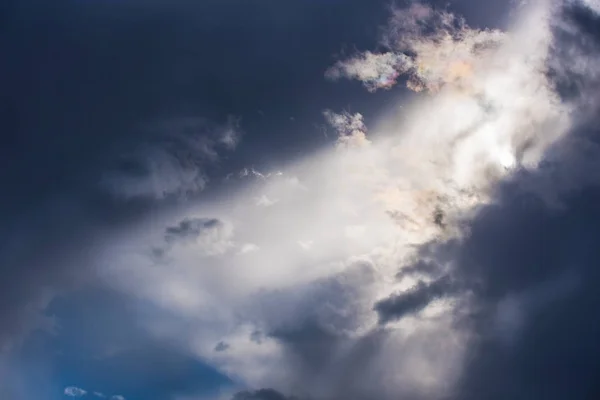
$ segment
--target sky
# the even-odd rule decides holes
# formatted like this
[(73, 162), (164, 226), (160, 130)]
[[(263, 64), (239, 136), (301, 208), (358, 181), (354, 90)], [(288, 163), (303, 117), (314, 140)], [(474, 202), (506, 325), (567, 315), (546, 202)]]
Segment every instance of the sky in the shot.
[(600, 3), (596, 0), (404, 0), (203, 0), (8, 0), (0, 6), (0, 284), (0, 398), (10, 400), (365, 400), (596, 399), (600, 395), (599, 294), (600, 270), (600, 113)]

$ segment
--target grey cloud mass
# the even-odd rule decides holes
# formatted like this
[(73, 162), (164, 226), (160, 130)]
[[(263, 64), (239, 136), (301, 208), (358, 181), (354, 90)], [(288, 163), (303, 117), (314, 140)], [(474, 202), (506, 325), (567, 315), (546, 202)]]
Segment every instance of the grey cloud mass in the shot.
[(217, 228), (222, 224), (219, 220), (215, 219), (193, 218), (195, 219), (186, 219), (180, 222), (177, 226), (167, 227), (165, 235), (165, 239), (169, 244), (180, 240), (193, 240), (197, 238), (206, 231)]
[(432, 302), (452, 295), (453, 291), (456, 291), (456, 284), (452, 282), (450, 278), (446, 276), (438, 279), (431, 283), (426, 283), (419, 281), (417, 285), (399, 294), (384, 300), (375, 305), (375, 309), (379, 315), (382, 324), (394, 319), (400, 319), (405, 315), (409, 315), (420, 311)]

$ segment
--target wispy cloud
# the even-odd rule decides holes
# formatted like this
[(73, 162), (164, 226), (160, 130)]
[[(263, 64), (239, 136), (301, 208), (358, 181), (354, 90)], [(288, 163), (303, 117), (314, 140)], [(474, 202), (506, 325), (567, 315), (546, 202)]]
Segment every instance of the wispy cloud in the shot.
[(218, 162), (221, 152), (234, 150), (242, 137), (238, 118), (229, 118), (225, 124), (217, 124), (202, 118), (177, 118), (156, 122), (143, 129), (149, 138), (142, 144), (137, 144), (131, 148), (121, 152), (110, 171), (105, 173), (100, 185), (116, 197), (124, 199), (162, 199), (173, 196), (183, 196), (199, 192), (205, 188), (209, 179), (206, 169), (212, 164)]
[(73, 386), (69, 386), (71, 387), (67, 387), (64, 389), (64, 393), (66, 396), (73, 397), (81, 397), (87, 394), (87, 391), (80, 388)]

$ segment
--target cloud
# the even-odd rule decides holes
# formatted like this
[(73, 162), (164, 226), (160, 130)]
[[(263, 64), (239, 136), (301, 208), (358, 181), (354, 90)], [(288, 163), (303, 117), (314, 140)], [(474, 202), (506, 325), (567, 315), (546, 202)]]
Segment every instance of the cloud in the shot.
[(219, 352), (224, 351), (226, 351), (230, 346), (226, 343), (222, 341), (215, 346), (215, 351)]
[(148, 124), (143, 131), (149, 139), (121, 151), (118, 159), (113, 162), (112, 169), (104, 173), (100, 186), (119, 199), (162, 199), (174, 196), (185, 196), (204, 190), (209, 179), (206, 169), (212, 164), (218, 162), (220, 152), (234, 150), (242, 137), (238, 119), (230, 118), (223, 124), (217, 124), (202, 118), (176, 118)]
[[(245, 185), (225, 187), (221, 192), (154, 213), (113, 233), (94, 255), (97, 280), (147, 304), (153, 313), (134, 315), (150, 336), (177, 348), (153, 352), (145, 348), (132, 353), (139, 366), (173, 351), (207, 363), (244, 390), (236, 399), (330, 398), (371, 399), (433, 399), (447, 396), (512, 398), (542, 387), (527, 363), (558, 379), (566, 373), (548, 366), (561, 364), (551, 355), (553, 347), (568, 355), (569, 338), (564, 327), (575, 327), (583, 340), (594, 336), (584, 329), (597, 304), (592, 289), (596, 274), (588, 258), (596, 255), (595, 239), (575, 241), (565, 231), (587, 238), (588, 220), (595, 218), (596, 194), (587, 202), (577, 196), (581, 188), (598, 183), (596, 174), (587, 174), (598, 154), (587, 134), (593, 125), (584, 108), (594, 97), (584, 84), (568, 94), (557, 88), (573, 76), (566, 58), (556, 48), (570, 42), (554, 32), (557, 17), (543, 5), (522, 9), (525, 17), (506, 32), (474, 30), (452, 13), (414, 4), (405, 10), (394, 10), (385, 38), (390, 55), (411, 57), (410, 86), (430, 92), (368, 127), (361, 113), (325, 111), (324, 116), (338, 134), (336, 145), (287, 164), (278, 175), (245, 168), (238, 177), (253, 177)], [(173, 142), (161, 133), (132, 154), (142, 154), (114, 176), (130, 176), (112, 187), (119, 196), (157, 199), (201, 189), (200, 179), (209, 163), (218, 161), (220, 149), (233, 147), (230, 133), (215, 136), (188, 121), (176, 127)], [(391, 80), (395, 57), (369, 53), (330, 73), (365, 80), (369, 88)], [(595, 57), (577, 49), (576, 78), (582, 80)], [(566, 363), (582, 374), (588, 373), (581, 361), (593, 342), (582, 341), (587, 347)], [(63, 243), (79, 248), (77, 225)], [(277, 199), (277, 206), (257, 207), (261, 199)], [(546, 352), (539, 358), (530, 351), (540, 342)], [(566, 381), (557, 380), (558, 393), (566, 397)], [(591, 390), (582, 379), (576, 390)], [(529, 379), (539, 386), (517, 385)], [(550, 61), (556, 74), (545, 74)], [(497, 378), (509, 375), (510, 385)], [(156, 161), (158, 166), (138, 172)], [(564, 209), (550, 208), (560, 202)], [(158, 186), (146, 185), (155, 178)]]
[(288, 397), (282, 394), (275, 390), (271, 389), (261, 389), (254, 391), (246, 391), (240, 392), (234, 395), (232, 400), (291, 400), (296, 398), (294, 397)]
[(381, 301), (374, 306), (379, 315), (381, 324), (394, 319), (400, 319), (406, 315), (411, 315), (422, 310), (432, 302), (441, 298), (449, 296), (456, 291), (455, 286), (449, 277), (444, 277), (430, 283), (426, 283), (419, 281), (417, 285), (394, 296)]
[(174, 226), (170, 226), (165, 229), (165, 234), (164, 239), (167, 246), (193, 244), (197, 249), (201, 249), (202, 253), (209, 256), (219, 255), (228, 251), (233, 245), (230, 240), (231, 234), (231, 227), (219, 220), (214, 218), (185, 218)]
[(379, 89), (389, 89), (395, 84), (398, 77), (412, 68), (412, 60), (407, 56), (403, 54), (387, 53), (380, 53), (378, 54), (367, 51), (345, 61), (339, 61), (333, 66), (327, 70), (325, 75), (328, 79), (337, 80), (343, 77), (361, 81), (369, 91), (373, 92)]
[(435, 9), (428, 5), (414, 1), (408, 8), (394, 8), (381, 43), (391, 51), (377, 54), (367, 51), (344, 61), (339, 61), (327, 71), (326, 76), (333, 79), (346, 78), (360, 80), (370, 92), (383, 88), (389, 88), (395, 84), (398, 77), (404, 75), (408, 76), (407, 87), (415, 91), (438, 91), (445, 85), (451, 85), (468, 90), (477, 90), (471, 86), (474, 82), (473, 76), (490, 61), (486, 56), (495, 52), (507, 40), (506, 33), (496, 30), (482, 30), (469, 28), (463, 19), (447, 11)]
[[(105, 275), (113, 284), (187, 321), (184, 327), (160, 318), (147, 322), (152, 334), (170, 338), (250, 391), (266, 388), (301, 398), (396, 398), (435, 399), (460, 389), (482, 337), (488, 338), (486, 329), (496, 329), (495, 337), (516, 338), (528, 325), (527, 320), (542, 316), (547, 304), (557, 305), (571, 294), (570, 284), (543, 285), (564, 275), (537, 276), (522, 287), (509, 277), (518, 264), (510, 256), (527, 254), (527, 246), (539, 246), (540, 234), (529, 236), (528, 225), (536, 226), (535, 213), (502, 208), (514, 192), (546, 207), (596, 180), (583, 172), (589, 167), (578, 155), (584, 150), (596, 155), (593, 145), (575, 144), (573, 113), (582, 97), (562, 98), (546, 68), (553, 47), (553, 11), (540, 4), (520, 9), (524, 16), (505, 32), (473, 30), (457, 16), (422, 5), (394, 11), (387, 35), (390, 52), (413, 57), (412, 79), (430, 92), (368, 126), (360, 113), (324, 111), (325, 119), (338, 134), (336, 144), (281, 167), (282, 174), (268, 176), (252, 169), (243, 170), (239, 177), (254, 177), (241, 187), (228, 186), (220, 195), (176, 208), (138, 226), (128, 249), (108, 249)], [(168, 243), (158, 269), (149, 249), (156, 243)], [(512, 243), (502, 252), (494, 251), (494, 234)], [(257, 199), (278, 199), (272, 207), (257, 207)], [(496, 299), (483, 294), (506, 285)], [(230, 345), (225, 351), (214, 351), (220, 342)], [(494, 272), (480, 277), (478, 266)], [(511, 329), (495, 328), (510, 325), (507, 321), (516, 321)], [(213, 220), (221, 223), (206, 227)]]
[(169, 243), (171, 243), (179, 241), (194, 240), (206, 232), (219, 227), (222, 223), (216, 219), (193, 218), (191, 219), (184, 219), (176, 226), (166, 228), (165, 240)]
[(360, 147), (368, 145), (370, 143), (366, 136), (366, 127), (363, 120), (363, 116), (359, 113), (353, 114), (353, 115), (346, 112), (339, 114), (329, 110), (325, 110), (323, 113), (327, 121), (338, 133), (338, 146), (343, 147)]
[(80, 388), (73, 386), (69, 386), (71, 387), (67, 387), (64, 389), (64, 393), (66, 396), (73, 397), (81, 397), (86, 395), (87, 393), (88, 392)]

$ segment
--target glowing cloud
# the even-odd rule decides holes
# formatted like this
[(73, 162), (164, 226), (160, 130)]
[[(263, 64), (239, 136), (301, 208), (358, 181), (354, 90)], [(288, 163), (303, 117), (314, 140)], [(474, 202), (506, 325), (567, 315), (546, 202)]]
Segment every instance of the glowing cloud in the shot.
[[(248, 386), (265, 387), (320, 398), (394, 398), (422, 394), (438, 397), (458, 380), (472, 335), (468, 327), (455, 325), (455, 316), (468, 312), (468, 301), (453, 280), (444, 275), (447, 265), (439, 265), (442, 277), (415, 277), (402, 271), (419, 257), (418, 249), (429, 242), (466, 235), (462, 223), (492, 200), (496, 185), (516, 173), (538, 168), (549, 148), (569, 132), (572, 104), (561, 102), (545, 72), (552, 41), (552, 8), (542, 2), (521, 9), (522, 14), (507, 32), (471, 29), (460, 17), (418, 3), (394, 11), (383, 40), (390, 51), (383, 54), (366, 53), (336, 65), (327, 73), (332, 78), (348, 77), (362, 80), (369, 90), (386, 87), (401, 73), (407, 76), (409, 89), (426, 92), (396, 115), (389, 115), (368, 129), (361, 114), (324, 112), (325, 119), (338, 134), (337, 146), (313, 154), (272, 175), (245, 168), (238, 177), (256, 177), (247, 186), (227, 192), (222, 198), (189, 206), (154, 219), (127, 235), (138, 238), (133, 251), (107, 251), (107, 278), (120, 277), (118, 285), (186, 319), (185, 330), (161, 321), (145, 321), (155, 334), (176, 338), (202, 359), (211, 362), (230, 377)], [(165, 250), (158, 263), (150, 248)], [(227, 351), (214, 351), (218, 343), (228, 343)]]
[(73, 397), (81, 397), (87, 394), (87, 391), (80, 388), (73, 386), (69, 386), (71, 387), (67, 387), (64, 389), (64, 393), (66, 396)]
[(326, 76), (333, 79), (344, 77), (361, 80), (370, 91), (391, 87), (400, 75), (408, 75), (407, 87), (417, 92), (423, 90), (436, 91), (446, 84), (463, 85), (472, 75), (475, 69), (484, 67), (481, 63), (489, 60), (487, 56), (501, 45), (506, 37), (505, 33), (495, 30), (481, 30), (469, 28), (463, 19), (445, 11), (438, 11), (419, 3), (413, 3), (408, 9), (394, 9), (388, 28), (382, 42), (391, 51), (381, 54), (375, 54), (367, 51), (346, 61), (340, 61), (327, 71)]

